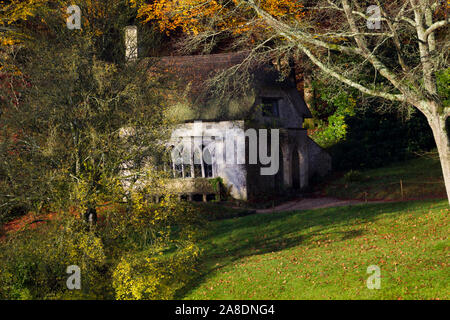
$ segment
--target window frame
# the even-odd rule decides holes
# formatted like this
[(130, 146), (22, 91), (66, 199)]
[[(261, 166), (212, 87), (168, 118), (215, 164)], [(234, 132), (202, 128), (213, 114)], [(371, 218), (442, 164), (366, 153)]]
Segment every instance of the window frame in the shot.
[[(262, 97), (261, 96), (260, 101), (262, 116), (266, 118), (280, 118), (280, 101), (283, 99), (279, 97)], [(267, 109), (267, 106), (268, 108), (270, 104), (270, 113)]]

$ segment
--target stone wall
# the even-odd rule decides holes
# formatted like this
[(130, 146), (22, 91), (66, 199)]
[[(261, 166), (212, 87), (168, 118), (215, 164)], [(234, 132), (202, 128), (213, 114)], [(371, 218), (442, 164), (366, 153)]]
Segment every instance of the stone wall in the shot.
[(316, 174), (321, 177), (325, 176), (330, 173), (332, 168), (331, 163), (332, 163), (330, 154), (318, 145), (310, 138), (308, 137), (307, 144), (308, 142), (309, 156), (309, 165), (310, 169), (309, 174), (309, 178)]
[[(244, 154), (245, 146), (245, 140), (244, 121), (220, 121), (216, 122), (202, 122), (186, 123), (178, 126), (173, 133), (169, 144), (175, 146), (180, 144), (186, 144), (193, 143), (195, 148), (196, 146), (203, 145), (207, 147), (212, 146), (210, 150), (213, 162), (213, 177), (221, 177), (225, 185), (232, 197), (236, 199), (247, 200), (247, 173), (245, 163), (245, 158), (242, 164), (238, 163), (237, 159), (237, 154)], [(232, 155), (227, 153), (225, 141), (228, 132), (232, 132), (237, 136), (235, 137), (234, 160)], [(193, 139), (185, 139), (191, 137)]]
[(256, 119), (261, 123), (266, 123), (273, 124), (278, 127), (283, 128), (301, 128), (302, 126), (303, 120), (302, 116), (298, 110), (297, 110), (292, 102), (292, 97), (287, 91), (277, 87), (264, 87), (259, 90), (258, 95), (260, 96), (256, 100), (257, 105), (261, 103), (261, 98), (274, 98), (278, 99), (279, 109), (279, 118), (275, 118), (263, 117), (261, 110), (256, 110)]

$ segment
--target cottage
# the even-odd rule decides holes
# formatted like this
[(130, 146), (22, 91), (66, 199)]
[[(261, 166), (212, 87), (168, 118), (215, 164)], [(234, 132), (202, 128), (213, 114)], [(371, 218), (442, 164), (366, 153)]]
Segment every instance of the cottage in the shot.
[[(274, 193), (284, 193), (288, 190), (300, 190), (308, 186), (312, 175), (325, 176), (331, 169), (331, 158), (326, 152), (307, 136), (307, 131), (303, 127), (303, 120), (312, 116), (297, 88), (294, 72), (283, 78), (275, 65), (256, 66), (249, 69), (248, 78), (235, 80), (229, 86), (239, 89), (240, 82), (247, 84), (245, 90), (238, 95), (223, 96), (211, 94), (206, 82), (210, 77), (242, 64), (247, 56), (244, 52), (186, 56), (174, 56), (158, 58), (157, 67), (176, 79), (175, 90), (183, 95), (175, 95), (179, 99), (171, 102), (171, 111), (179, 124), (172, 134), (167, 144), (172, 160), (166, 169), (171, 170), (181, 196), (206, 200), (214, 193), (208, 180), (220, 177), (232, 198), (246, 200)], [(129, 48), (137, 38), (135, 27), (126, 31), (132, 36), (127, 38), (127, 52), (135, 52)], [(134, 53), (128, 58), (137, 59)]]

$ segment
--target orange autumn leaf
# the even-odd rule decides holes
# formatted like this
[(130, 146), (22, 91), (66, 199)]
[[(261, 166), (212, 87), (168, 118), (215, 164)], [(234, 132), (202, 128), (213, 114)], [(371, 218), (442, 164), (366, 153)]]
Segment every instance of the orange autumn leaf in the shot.
[[(148, 4), (142, 4), (139, 9), (138, 17), (143, 18), (145, 22), (155, 21), (161, 31), (169, 33), (179, 28), (184, 32), (190, 34), (197, 34), (207, 29), (212, 22), (217, 30), (230, 30), (236, 34), (243, 33), (255, 29), (268, 27), (261, 21), (256, 21), (249, 25), (248, 18), (251, 13), (250, 9), (242, 4), (240, 0), (226, 1), (202, 0), (163, 0)], [(262, 0), (261, 3), (262, 8), (273, 16), (299, 20), (305, 15), (302, 4), (289, 0)]]

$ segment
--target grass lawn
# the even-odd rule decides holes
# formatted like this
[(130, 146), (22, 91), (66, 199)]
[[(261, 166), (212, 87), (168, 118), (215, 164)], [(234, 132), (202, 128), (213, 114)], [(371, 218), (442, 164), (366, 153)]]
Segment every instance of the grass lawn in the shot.
[(431, 155), (406, 161), (386, 167), (361, 171), (361, 181), (348, 181), (343, 177), (333, 180), (324, 187), (324, 195), (347, 199), (370, 199), (375, 200), (379, 199), (388, 200), (402, 200), (400, 181), (402, 179), (403, 189), (403, 199), (445, 198), (446, 194), (445, 187), (442, 175), (442, 170), (437, 155), (431, 154)]
[[(211, 223), (211, 231), (203, 243), (205, 257), (200, 273), (189, 287), (189, 291), (179, 292), (178, 297), (184, 299), (448, 299), (450, 274), (448, 267), (449, 242), (447, 238), (450, 209), (446, 200), (429, 200), (398, 203), (373, 204), (274, 214), (256, 214)], [(381, 290), (371, 290), (366, 287), (368, 265), (378, 265), (381, 270)]]

